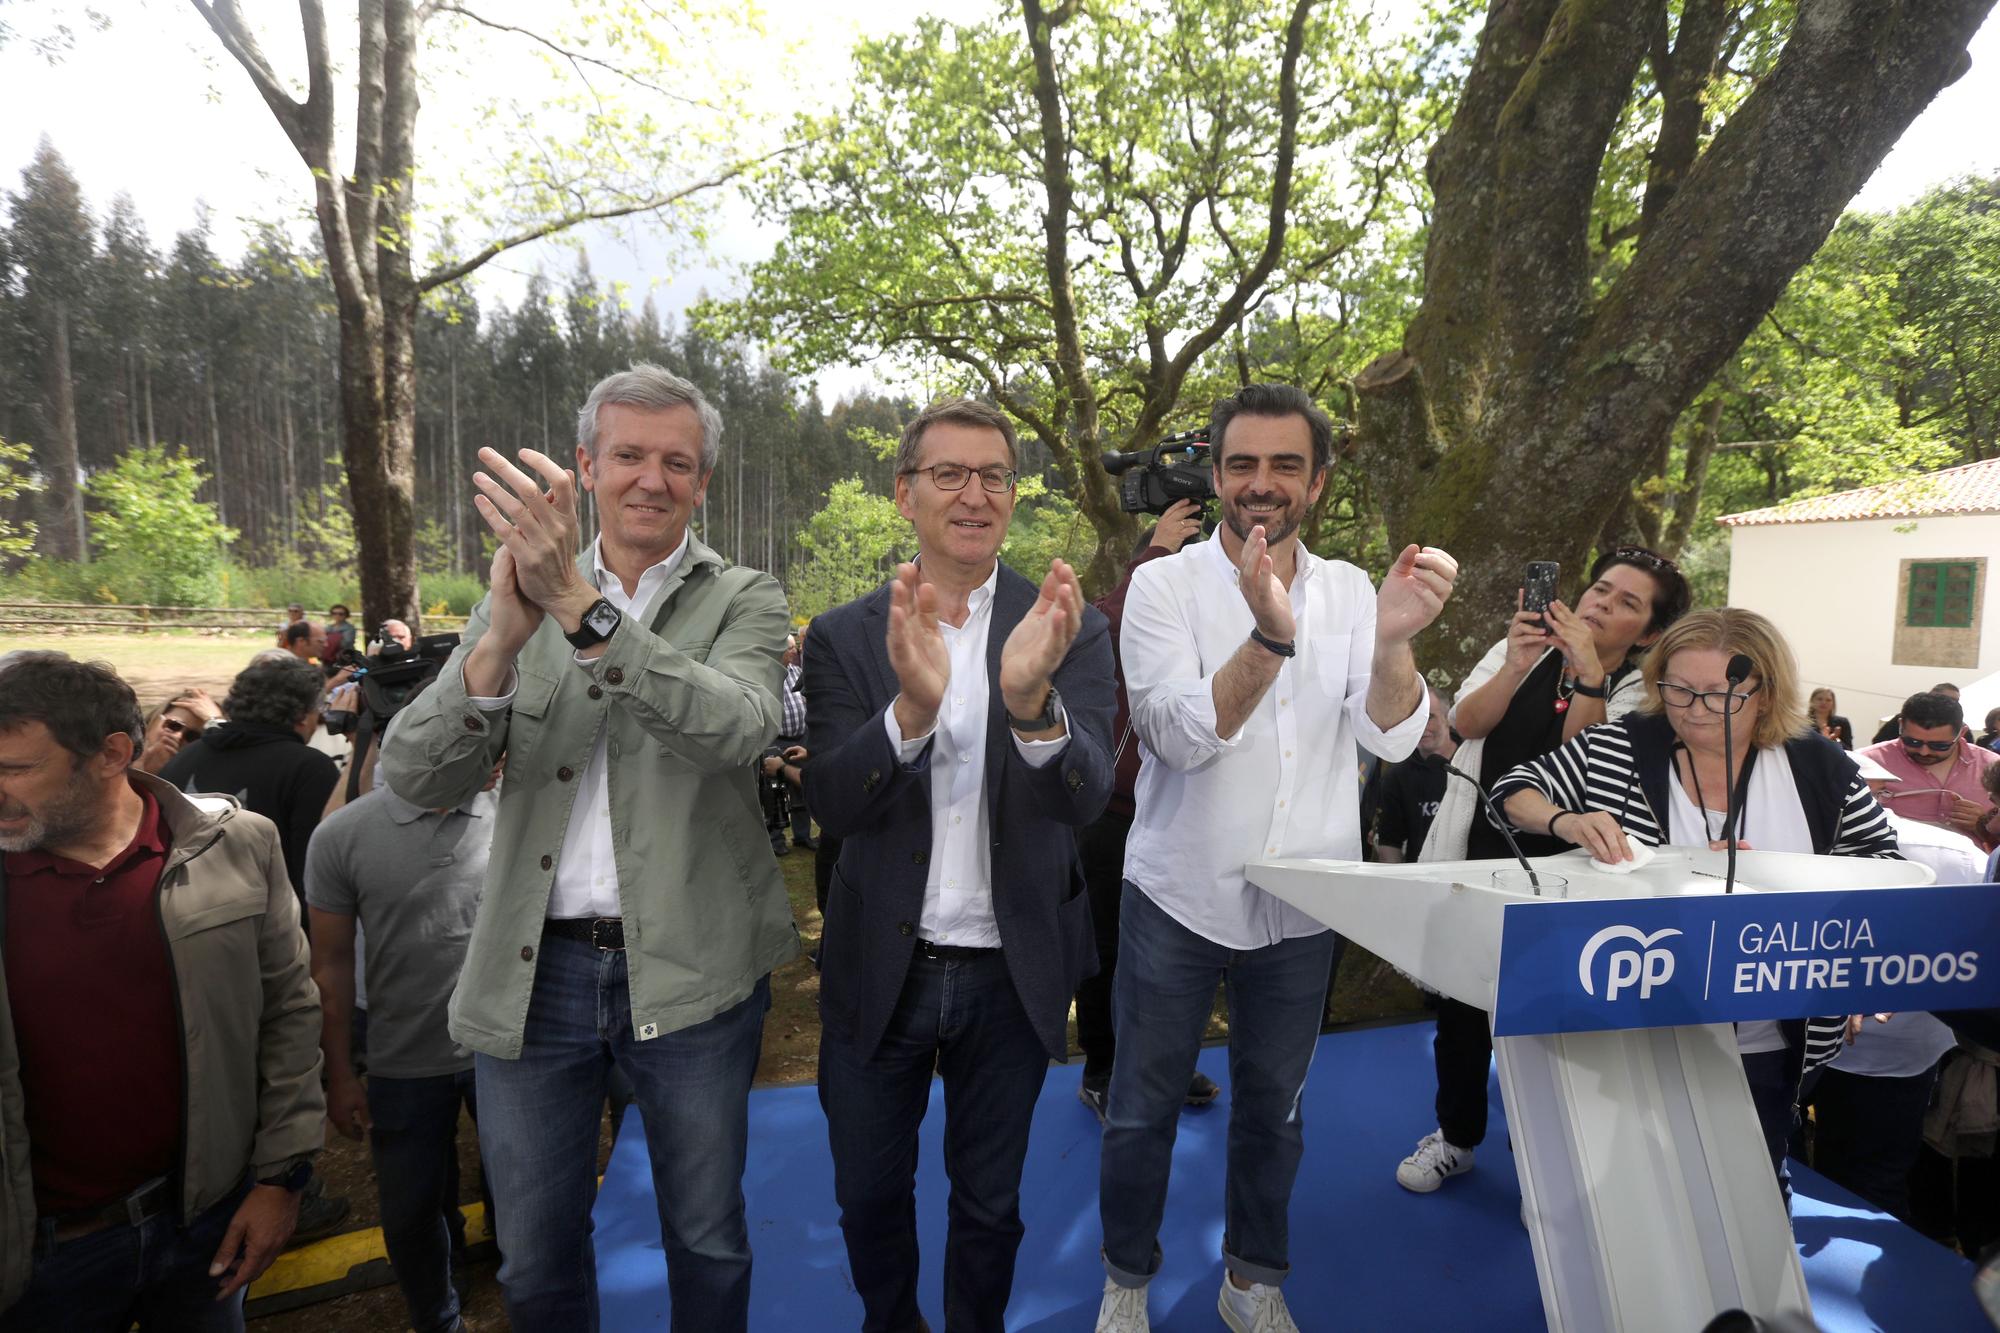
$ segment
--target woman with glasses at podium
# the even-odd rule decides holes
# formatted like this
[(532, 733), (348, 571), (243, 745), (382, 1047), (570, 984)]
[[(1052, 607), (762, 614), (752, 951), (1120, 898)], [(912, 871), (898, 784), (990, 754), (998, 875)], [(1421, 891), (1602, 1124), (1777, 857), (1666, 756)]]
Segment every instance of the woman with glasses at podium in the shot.
[[(1557, 599), (1544, 614), (1521, 609), (1525, 588), (1504, 639), (1494, 645), (1461, 684), (1449, 717), (1461, 742), (1454, 765), (1486, 786), (1524, 761), (1541, 757), (1590, 725), (1621, 717), (1645, 698), (1636, 658), (1691, 606), (1690, 586), (1672, 562), (1641, 547), (1619, 547), (1600, 556), (1574, 609)], [(1413, 1192), (1428, 1193), (1470, 1168), (1488, 1121), (1487, 1085), (1492, 1054), (1491, 1023), (1485, 1011), (1441, 995), (1436, 997), (1435, 1073), (1437, 1125), (1397, 1167), (1397, 1182)], [(1418, 859), (1429, 861), (1511, 857), (1505, 838), (1483, 817), (1473, 817), (1480, 798), (1468, 783), (1449, 783)], [(1568, 849), (1564, 842), (1528, 835), (1520, 839), (1528, 855), (1552, 855)]]
[[(1691, 613), (1664, 633), (1643, 662), (1646, 702), (1621, 720), (1585, 729), (1551, 754), (1516, 767), (1497, 783), (1492, 794), (1514, 827), (1585, 848), (1603, 862), (1632, 860), (1631, 843), (1723, 848), (1731, 796), (1724, 769), (1736, 773), (1737, 839), (1741, 849), (1884, 858), (1898, 857), (1896, 835), (1849, 755), (1810, 725), (1795, 657), (1772, 623), (1752, 611), (1725, 608)], [(1744, 1022), (1736, 1028), (1744, 1066), (1780, 1186), (1789, 1208), (1790, 1190), (1785, 1158), (1803, 1073), (1829, 1062), (1842, 1049), (1846, 1017)], [(1731, 658), (1747, 656), (1751, 669), (1738, 683), (1728, 680)], [(1724, 751), (1724, 714), (1729, 714), (1734, 754)]]

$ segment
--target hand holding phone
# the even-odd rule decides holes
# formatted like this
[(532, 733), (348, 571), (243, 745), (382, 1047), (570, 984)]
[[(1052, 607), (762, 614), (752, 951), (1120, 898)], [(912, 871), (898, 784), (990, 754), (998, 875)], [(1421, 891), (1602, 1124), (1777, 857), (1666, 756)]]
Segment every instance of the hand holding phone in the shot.
[(1522, 608), (1526, 612), (1541, 616), (1543, 627), (1547, 629), (1546, 612), (1550, 603), (1556, 599), (1560, 568), (1556, 561), (1531, 561), (1525, 566)]

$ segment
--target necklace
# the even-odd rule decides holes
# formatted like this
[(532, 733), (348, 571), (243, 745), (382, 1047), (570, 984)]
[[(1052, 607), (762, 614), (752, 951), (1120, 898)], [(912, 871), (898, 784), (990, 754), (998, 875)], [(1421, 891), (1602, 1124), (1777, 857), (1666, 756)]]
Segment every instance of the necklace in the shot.
[(1556, 698), (1553, 705), (1553, 711), (1559, 715), (1565, 713), (1570, 706), (1577, 685), (1569, 672), (1566, 668), (1559, 677)]
[[(1720, 841), (1728, 834), (1729, 814), (1727, 810), (1722, 812), (1722, 830), (1718, 832), (1712, 829), (1709, 822), (1711, 811), (1707, 805), (1700, 781), (1698, 767), (1691, 751), (1682, 750), (1688, 757), (1689, 774), (1695, 787), (1695, 802), (1702, 818), (1704, 833), (1709, 841)], [(1744, 840), (1744, 826), (1747, 816), (1747, 808), (1739, 811), (1737, 826), (1737, 837), (1740, 842)], [(1747, 770), (1743, 776), (1747, 787)]]

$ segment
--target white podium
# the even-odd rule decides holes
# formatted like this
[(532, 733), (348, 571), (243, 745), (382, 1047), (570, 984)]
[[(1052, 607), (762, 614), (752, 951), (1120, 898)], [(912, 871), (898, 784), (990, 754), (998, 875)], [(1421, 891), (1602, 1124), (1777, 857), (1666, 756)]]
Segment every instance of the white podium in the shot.
[[(1694, 1333), (1721, 1310), (1811, 1313), (1803, 1274), (1742, 1069), (1732, 1024), (1501, 1037), (1494, 1045), (1548, 1327), (1555, 1333)], [(1496, 869), (1522, 875), (1517, 863), (1488, 861), (1381, 864), (1326, 860), (1276, 860), (1247, 865), (1247, 878), (1451, 998), (1493, 1012), (1505, 907), (1556, 899), (1494, 886)], [(1531, 860), (1534, 867), (1565, 877), (1564, 898), (1622, 899), (1721, 894), (1722, 853), (1669, 847), (1637, 873), (1594, 872), (1585, 852)], [(1930, 884), (1931, 871), (1913, 863), (1743, 851), (1738, 856), (1736, 892), (1781, 895), (1789, 890), (1883, 889)]]

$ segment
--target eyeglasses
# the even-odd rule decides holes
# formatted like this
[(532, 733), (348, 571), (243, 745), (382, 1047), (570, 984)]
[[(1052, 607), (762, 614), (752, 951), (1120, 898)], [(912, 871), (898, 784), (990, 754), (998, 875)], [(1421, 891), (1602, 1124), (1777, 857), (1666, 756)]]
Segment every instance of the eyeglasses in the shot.
[(1679, 574), (1678, 567), (1670, 560), (1643, 548), (1627, 546), (1615, 548), (1609, 555), (1613, 562), (1631, 564), (1649, 571)]
[(159, 722), (164, 733), (181, 736), (191, 741), (200, 739), (205, 731), (205, 727), (192, 726), (172, 718), (162, 717)]
[(1013, 489), (1018, 474), (1015, 470), (995, 465), (974, 470), (957, 463), (941, 463), (924, 468), (912, 469), (907, 475), (928, 474), (936, 487), (940, 490), (954, 492), (964, 489), (976, 470), (982, 488), (988, 492), (1003, 493)]
[(1740, 713), (1751, 697), (1762, 691), (1761, 682), (1741, 694), (1728, 691), (1697, 691), (1684, 686), (1662, 682), (1657, 687), (1663, 704), (1676, 708), (1691, 708), (1698, 699), (1710, 713), (1732, 715)]
[(1906, 748), (1914, 750), (1926, 750), (1937, 753), (1948, 753), (1958, 742), (1958, 738), (1943, 740), (1921, 740), (1899, 732), (1899, 739)]

